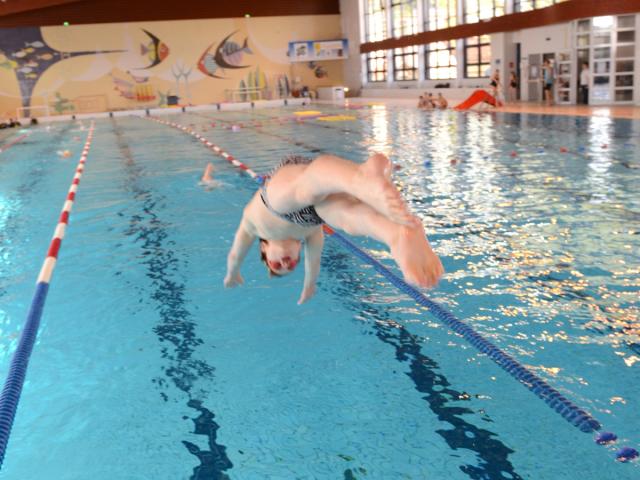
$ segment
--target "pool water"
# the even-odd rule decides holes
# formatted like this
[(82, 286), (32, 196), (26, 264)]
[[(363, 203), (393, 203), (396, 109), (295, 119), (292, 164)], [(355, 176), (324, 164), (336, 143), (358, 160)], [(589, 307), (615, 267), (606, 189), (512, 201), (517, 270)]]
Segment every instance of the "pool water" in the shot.
[[(615, 447), (599, 447), (481, 354), (331, 239), (326, 242), (318, 293), (308, 304), (296, 306), (303, 279), (302, 269), (285, 278), (269, 279), (254, 247), (243, 267), (245, 286), (227, 291), (222, 287), (227, 255), (244, 206), (256, 189), (255, 183), (187, 134), (139, 117), (97, 120), (93, 142), (52, 283), (3, 468), (3, 478), (74, 479), (567, 479), (638, 478), (638, 463), (615, 463)], [(439, 286), (426, 294), (481, 332), (619, 435), (621, 445), (638, 446), (640, 359), (640, 271), (639, 124), (628, 120), (501, 114), (426, 112), (380, 106), (350, 110), (315, 105), (312, 109), (356, 118), (344, 121), (268, 121), (292, 116), (294, 109), (186, 113), (168, 118), (197, 130), (261, 174), (270, 171), (284, 155), (330, 152), (360, 162), (372, 151), (384, 151), (401, 167), (394, 176), (411, 208), (420, 216), (447, 272)], [(30, 303), (36, 279), (85, 138), (87, 124), (62, 123), (34, 128), (29, 137), (0, 155), (0, 364), (4, 378)], [(395, 270), (389, 254), (374, 241), (355, 239), (356, 243)], [(197, 184), (204, 166), (212, 161), (219, 186), (208, 191)], [(63, 160), (54, 152), (69, 149), (75, 155)]]

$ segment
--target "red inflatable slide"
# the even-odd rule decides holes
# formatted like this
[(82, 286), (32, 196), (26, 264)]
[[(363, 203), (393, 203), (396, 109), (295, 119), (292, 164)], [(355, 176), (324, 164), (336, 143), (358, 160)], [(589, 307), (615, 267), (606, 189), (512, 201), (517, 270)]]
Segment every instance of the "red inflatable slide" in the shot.
[(483, 89), (478, 89), (473, 92), (467, 99), (460, 104), (453, 108), (456, 110), (467, 110), (480, 102), (484, 102), (495, 107), (503, 104)]

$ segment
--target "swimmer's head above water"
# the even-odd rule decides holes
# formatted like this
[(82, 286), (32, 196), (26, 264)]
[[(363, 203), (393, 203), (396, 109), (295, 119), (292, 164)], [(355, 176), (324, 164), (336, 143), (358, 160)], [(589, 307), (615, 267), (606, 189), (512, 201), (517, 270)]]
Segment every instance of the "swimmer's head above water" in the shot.
[(271, 240), (259, 239), (260, 258), (265, 264), (269, 272), (270, 276), (283, 276), (292, 272), (299, 263), (300, 259), (301, 241), (292, 239), (282, 240)]

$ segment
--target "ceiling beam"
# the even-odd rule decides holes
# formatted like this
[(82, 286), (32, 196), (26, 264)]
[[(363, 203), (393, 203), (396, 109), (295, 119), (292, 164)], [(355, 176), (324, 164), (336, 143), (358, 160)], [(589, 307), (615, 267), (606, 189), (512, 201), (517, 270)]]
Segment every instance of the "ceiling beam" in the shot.
[(339, 14), (339, 0), (233, 0), (229, 1), (211, 0), (188, 0), (181, 3), (155, 0), (89, 0), (25, 0), (29, 3), (38, 2), (44, 6), (33, 10), (25, 9), (12, 14), (0, 16), (0, 27), (42, 26), (61, 25), (66, 22), (72, 25), (81, 24), (112, 23), (216, 18), (232, 18), (243, 17), (247, 14), (253, 17), (303, 15)]

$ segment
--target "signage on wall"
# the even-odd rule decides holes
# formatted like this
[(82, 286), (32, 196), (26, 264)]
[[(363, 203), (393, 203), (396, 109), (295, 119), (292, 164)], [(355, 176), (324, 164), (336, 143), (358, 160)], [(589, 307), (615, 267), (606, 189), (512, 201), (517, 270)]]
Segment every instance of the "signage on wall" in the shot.
[(289, 46), (288, 55), (291, 62), (302, 62), (344, 59), (348, 56), (348, 39), (338, 39), (340, 40), (318, 41), (303, 41), (289, 42)]

